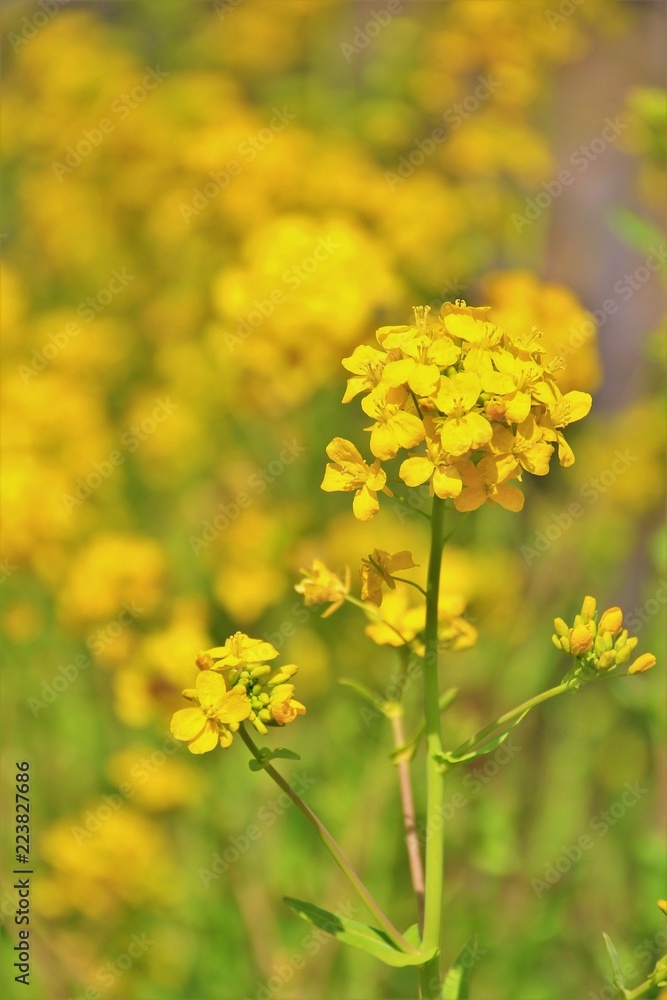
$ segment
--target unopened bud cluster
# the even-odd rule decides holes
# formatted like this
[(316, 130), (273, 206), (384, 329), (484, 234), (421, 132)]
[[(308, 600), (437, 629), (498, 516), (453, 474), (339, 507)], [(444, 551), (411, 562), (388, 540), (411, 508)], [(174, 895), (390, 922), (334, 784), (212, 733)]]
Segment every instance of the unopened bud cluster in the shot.
[[(583, 602), (581, 612), (575, 616), (574, 623), (570, 627), (561, 617), (554, 620), (555, 632), (551, 639), (556, 647), (574, 658), (573, 676), (588, 676), (605, 673), (630, 661), (639, 639), (630, 636), (627, 629), (623, 628), (623, 611), (617, 607), (610, 608), (603, 612), (597, 622), (596, 600), (588, 595)], [(645, 653), (632, 661), (628, 667), (628, 674), (645, 672), (655, 665), (656, 659), (653, 654)]]

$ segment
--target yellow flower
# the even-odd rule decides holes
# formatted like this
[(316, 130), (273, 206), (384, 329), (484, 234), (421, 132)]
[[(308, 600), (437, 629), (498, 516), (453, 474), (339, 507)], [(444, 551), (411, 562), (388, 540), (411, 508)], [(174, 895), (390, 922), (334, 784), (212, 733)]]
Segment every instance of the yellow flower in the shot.
[(274, 721), (280, 725), (285, 725), (294, 720), (298, 715), (305, 714), (306, 708), (298, 701), (293, 698), (294, 690), (293, 684), (285, 683), (274, 687), (269, 704), (269, 710)]
[(442, 447), (451, 456), (462, 456), (470, 450), (479, 448), (492, 438), (492, 428), (488, 419), (475, 411), (482, 388), (479, 376), (473, 372), (454, 373), (451, 377), (443, 376), (435, 400), (436, 406), (447, 416), (443, 418), (436, 418), (436, 426), (439, 430)]
[(212, 750), (219, 744), (223, 747), (228, 747), (232, 741), (234, 732), (238, 730), (239, 724), (250, 716), (251, 704), (245, 691), (237, 689), (228, 690), (223, 677), (210, 670), (203, 670), (197, 676), (195, 689), (189, 689), (184, 692), (184, 697), (197, 702), (199, 707), (179, 710), (172, 717), (170, 729), (173, 736), (177, 739), (188, 743), (188, 749), (195, 754), (201, 754)]
[(541, 429), (532, 414), (519, 424), (514, 434), (509, 427), (498, 424), (494, 425), (492, 438), (489, 445), (492, 453), (507, 460), (506, 470), (510, 475), (518, 465), (532, 474), (542, 476), (548, 474), (550, 461), (554, 448), (543, 437)]
[(621, 629), (623, 624), (623, 611), (618, 607), (614, 607), (605, 611), (601, 617), (597, 627), (598, 633), (608, 633), (615, 636)]
[(456, 509), (462, 512), (476, 510), (485, 503), (492, 505), (497, 504), (510, 511), (517, 512), (523, 508), (525, 497), (519, 489), (504, 482), (502, 478), (502, 460), (488, 454), (476, 467), (469, 459), (457, 465), (465, 487), (459, 495), (453, 499)]
[(579, 656), (593, 648), (595, 636), (594, 629), (590, 623), (584, 623), (576, 626), (569, 631), (569, 644), (572, 656)]
[(387, 354), (368, 345), (359, 345), (349, 358), (343, 358), (342, 364), (349, 371), (353, 373), (353, 377), (347, 380), (347, 387), (342, 402), (347, 403), (363, 390), (372, 390), (377, 387), (381, 380), (383, 369), (387, 361)]
[(426, 433), (426, 456), (412, 456), (403, 461), (399, 470), (399, 476), (406, 485), (414, 487), (430, 481), (430, 491), (442, 499), (458, 496), (463, 488), (461, 476), (456, 466), (442, 448), (432, 418), (427, 417), (424, 421)]
[(360, 575), (362, 583), (361, 594), (361, 599), (370, 601), (380, 606), (382, 602), (382, 584), (386, 583), (391, 590), (395, 589), (395, 583), (392, 574), (398, 571), (413, 568), (418, 565), (413, 561), (412, 554), (406, 550), (391, 555), (383, 550), (375, 549), (369, 559), (363, 559)]
[(410, 606), (408, 602), (407, 587), (400, 587), (387, 594), (383, 601), (381, 615), (382, 620), (369, 622), (365, 628), (366, 634), (377, 644), (398, 647), (410, 643), (425, 626), (425, 606)]
[(645, 653), (640, 656), (629, 666), (628, 671), (629, 674), (634, 674), (648, 671), (650, 669), (655, 665), (657, 661), (655, 656), (649, 653)]
[(442, 336), (433, 338), (436, 329), (426, 331), (426, 320), (428, 309), (420, 310), (416, 307), (415, 314), (419, 327), (413, 326), (386, 336), (383, 343), (388, 348), (397, 348), (402, 357), (387, 362), (382, 375), (382, 381), (392, 387), (408, 386), (417, 396), (429, 396), (436, 391), (440, 378), (441, 370), (455, 364), (460, 357), (460, 349), (451, 339)]
[(208, 669), (221, 670), (261, 664), (278, 656), (278, 651), (269, 643), (259, 639), (253, 639), (241, 632), (237, 632), (227, 639), (224, 646), (212, 648), (198, 655), (197, 662), (201, 669), (207, 669), (209, 659), (214, 662)]
[(386, 460), (393, 458), (401, 447), (407, 449), (414, 447), (424, 439), (424, 425), (418, 416), (401, 408), (405, 398), (405, 393), (399, 389), (392, 389), (380, 386), (376, 394), (365, 397), (362, 401), (362, 409), (377, 422), (365, 429), (371, 431), (370, 447), (373, 454), (377, 459)]
[(328, 492), (340, 491), (349, 492), (354, 491), (353, 510), (356, 517), (363, 522), (369, 520), (379, 511), (378, 490), (391, 495), (391, 491), (386, 487), (386, 475), (377, 460), (370, 466), (366, 463), (357, 449), (352, 443), (337, 436), (327, 447), (326, 451), (333, 464), (327, 464), (325, 475), (320, 488)]
[(440, 595), (438, 614), (438, 640), (441, 645), (451, 650), (456, 651), (471, 647), (476, 643), (478, 635), (476, 628), (462, 616), (466, 607), (463, 595), (451, 594)]
[(564, 467), (569, 467), (574, 463), (575, 459), (573, 452), (560, 429), (586, 416), (590, 410), (593, 401), (589, 393), (573, 390), (564, 395), (557, 392), (556, 400), (548, 409), (548, 415), (539, 421), (546, 439), (557, 442), (560, 465)]
[(344, 581), (332, 571), (319, 559), (314, 559), (311, 568), (300, 570), (304, 577), (301, 582), (295, 585), (295, 591), (303, 595), (305, 605), (310, 606), (325, 603), (330, 603), (330, 607), (325, 610), (321, 617), (328, 617), (336, 611), (343, 603), (350, 589), (350, 569), (346, 567)]

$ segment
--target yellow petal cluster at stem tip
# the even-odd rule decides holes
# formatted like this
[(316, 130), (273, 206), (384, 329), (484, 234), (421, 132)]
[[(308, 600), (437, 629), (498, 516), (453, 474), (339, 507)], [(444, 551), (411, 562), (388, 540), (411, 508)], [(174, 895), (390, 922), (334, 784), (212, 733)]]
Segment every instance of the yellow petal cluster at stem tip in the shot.
[[(617, 605), (604, 611), (596, 624), (596, 600), (588, 595), (583, 602), (581, 610), (570, 627), (562, 618), (555, 618), (552, 640), (556, 648), (572, 656), (575, 661), (571, 676), (588, 679), (628, 663), (638, 642), (637, 637), (630, 637), (627, 629), (623, 628), (623, 612)], [(658, 662), (652, 653), (644, 653), (634, 660), (628, 668), (628, 674), (642, 673), (651, 669)]]
[(362, 560), (360, 575), (362, 584), (361, 591), (361, 599), (370, 601), (380, 607), (382, 600), (382, 587), (385, 583), (392, 591), (396, 585), (392, 575), (399, 571), (415, 568), (418, 564), (415, 563), (410, 552), (406, 550), (391, 555), (383, 550), (375, 549), (369, 558)]
[(337, 575), (331, 570), (319, 559), (314, 559), (310, 568), (300, 570), (303, 578), (294, 588), (296, 592), (303, 595), (305, 605), (310, 606), (322, 604), (329, 604), (322, 614), (323, 618), (331, 615), (342, 605), (350, 589), (350, 569), (346, 566), (344, 579)]
[(225, 645), (198, 654), (194, 660), (199, 669), (194, 688), (183, 690), (183, 696), (197, 706), (176, 711), (171, 720), (171, 733), (178, 740), (186, 742), (191, 753), (201, 754), (219, 747), (229, 747), (241, 723), (247, 720), (264, 736), (268, 726), (283, 726), (306, 712), (305, 707), (293, 698), (294, 686), (289, 681), (299, 668), (292, 664), (279, 667), (272, 674), (272, 667), (264, 661), (273, 659), (279, 654), (271, 644), (238, 632), (226, 640)]
[(415, 307), (413, 324), (380, 328), (376, 335), (379, 348), (361, 344), (342, 364), (351, 373), (343, 399), (346, 403), (362, 393), (361, 408), (374, 422), (365, 429), (370, 432), (370, 450), (375, 460), (370, 466), (351, 442), (336, 437), (326, 449), (330, 460), (322, 485), (323, 490), (354, 492), (353, 508), (356, 518), (367, 521), (379, 511), (378, 492), (390, 493), (380, 464), (404, 453), (398, 475), (408, 487), (429, 483), (430, 493), (443, 499), (451, 498), (459, 512), (475, 510), (485, 504), (498, 505), (515, 512), (523, 508), (523, 493), (512, 481), (521, 481), (524, 472), (546, 476), (555, 449), (563, 467), (574, 463), (574, 455), (562, 431), (590, 412), (591, 395), (578, 390), (561, 393), (556, 374), (564, 367), (560, 358), (545, 364), (540, 332), (534, 328), (523, 333), (509, 332), (489, 321), (486, 307), (473, 308), (460, 301), (443, 305), (440, 316), (431, 317), (429, 307)]

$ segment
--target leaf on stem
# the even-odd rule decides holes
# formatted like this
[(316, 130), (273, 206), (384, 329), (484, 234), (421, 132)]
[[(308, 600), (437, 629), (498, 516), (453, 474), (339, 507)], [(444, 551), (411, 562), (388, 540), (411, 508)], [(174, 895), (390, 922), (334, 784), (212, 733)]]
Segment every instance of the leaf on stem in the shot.
[[(530, 709), (526, 709), (523, 713), (509, 723), (501, 730), (489, 735), (475, 736), (454, 750), (433, 755), (440, 764), (452, 765), (471, 760), (491, 752), (501, 745), (507, 738), (512, 730), (521, 722)], [(493, 732), (493, 727), (486, 728)]]
[(297, 753), (286, 748), (278, 748), (272, 749), (264, 747), (259, 750), (261, 761), (253, 757), (249, 762), (249, 767), (251, 771), (259, 771), (263, 769), (265, 764), (274, 759), (300, 760), (301, 758)]
[(476, 960), (477, 938), (475, 933), (469, 940), (460, 952), (445, 976), (442, 989), (442, 1000), (468, 1000), (470, 986), (471, 970)]
[(613, 943), (607, 934), (603, 932), (603, 935), (612, 970), (612, 977), (613, 983), (619, 992), (619, 996), (622, 998), (626, 997), (626, 990), (625, 981), (621, 969), (619, 956)]
[(283, 901), (302, 918), (342, 942), (365, 952), (393, 967), (419, 966), (430, 960), (437, 951), (408, 953), (400, 951), (391, 941), (384, 932), (363, 923), (333, 914), (313, 904), (285, 896)]

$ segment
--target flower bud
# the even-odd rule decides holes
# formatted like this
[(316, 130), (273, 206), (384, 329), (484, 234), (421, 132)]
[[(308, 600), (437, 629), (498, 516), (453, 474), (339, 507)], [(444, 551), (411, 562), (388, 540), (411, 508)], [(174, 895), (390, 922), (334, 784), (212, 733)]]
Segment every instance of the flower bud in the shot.
[(618, 665), (622, 665), (629, 660), (633, 650), (638, 645), (638, 640), (635, 636), (628, 639), (620, 651), (617, 652), (616, 661)]
[(267, 674), (271, 672), (271, 666), (267, 664), (260, 664), (253, 668), (250, 672), (250, 677), (257, 679), (267, 675)]
[(555, 618), (554, 621), (554, 626), (557, 636), (564, 636), (568, 635), (569, 631), (569, 627), (562, 618)]
[(627, 629), (623, 629), (620, 633), (616, 638), (614, 644), (614, 648), (618, 651), (622, 649), (626, 644), (628, 640), (628, 633)]
[(562, 648), (561, 645), (561, 641), (558, 635), (554, 634), (552, 636), (552, 641), (556, 648), (557, 648), (560, 652)]
[(585, 621), (589, 621), (594, 618), (596, 611), (596, 599), (590, 596), (585, 596), (582, 606), (581, 616)]
[(651, 669), (656, 663), (656, 657), (650, 653), (645, 653), (640, 656), (632, 663), (628, 669), (628, 674), (633, 674), (645, 672)]
[(598, 631), (615, 635), (621, 630), (623, 622), (623, 615), (622, 610), (618, 607), (612, 607), (604, 612), (598, 625)]
[(209, 653), (201, 650), (197, 655), (195, 659), (196, 665), (201, 670), (210, 669), (214, 666), (213, 660)]
[(262, 735), (266, 735), (268, 733), (268, 729), (264, 724), (259, 718), (252, 719), (252, 724), (257, 731)]
[(563, 635), (560, 639), (560, 645), (562, 649), (565, 653), (569, 654), (571, 653), (569, 637)]
[(603, 653), (598, 660), (598, 669), (602, 671), (614, 666), (616, 661), (616, 657), (614, 652), (610, 650)]
[(571, 654), (575, 656), (579, 656), (588, 651), (593, 647), (594, 639), (592, 631), (589, 624), (580, 624), (570, 630), (569, 638)]

